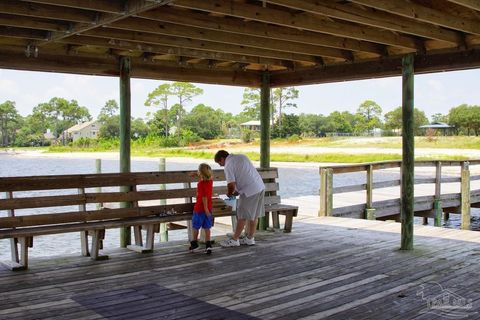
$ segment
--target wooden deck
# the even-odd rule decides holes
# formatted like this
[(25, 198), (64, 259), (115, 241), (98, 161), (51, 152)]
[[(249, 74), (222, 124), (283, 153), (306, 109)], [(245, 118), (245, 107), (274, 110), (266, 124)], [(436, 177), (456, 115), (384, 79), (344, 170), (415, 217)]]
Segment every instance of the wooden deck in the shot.
[[(326, 217), (322, 218), (306, 218), (295, 221), (293, 234), (267, 232), (260, 234), (256, 246), (224, 249), (218, 247), (210, 257), (201, 253), (189, 254), (185, 243), (172, 242), (150, 254), (139, 254), (121, 250), (110, 253), (110, 260), (93, 262), (86, 258), (74, 257), (32, 260), (30, 271), (13, 272), (0, 269), (0, 319), (265, 319), (434, 319), (455, 314), (471, 319), (480, 318), (480, 236), (478, 232), (447, 229), (416, 225), (415, 250), (411, 252), (398, 251), (400, 239), (398, 223)], [(457, 306), (431, 309), (433, 298), (446, 296), (465, 302), (463, 307)]]

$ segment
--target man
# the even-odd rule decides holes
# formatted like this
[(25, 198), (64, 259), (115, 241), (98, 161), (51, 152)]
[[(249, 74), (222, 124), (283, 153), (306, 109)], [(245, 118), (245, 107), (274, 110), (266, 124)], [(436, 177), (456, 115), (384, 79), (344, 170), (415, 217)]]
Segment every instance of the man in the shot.
[[(249, 159), (244, 155), (239, 155), (229, 154), (226, 150), (221, 150), (216, 153), (214, 161), (223, 167), (227, 183), (227, 196), (231, 197), (235, 195), (239, 194), (239, 198), (237, 201), (237, 224), (233, 236), (228, 240), (221, 242), (221, 247), (233, 247), (240, 246), (240, 244), (251, 245), (255, 244), (254, 236), (256, 229), (258, 218), (265, 216), (264, 207), (264, 202), (265, 186), (260, 175)], [(246, 225), (246, 237), (240, 239), (240, 235)]]

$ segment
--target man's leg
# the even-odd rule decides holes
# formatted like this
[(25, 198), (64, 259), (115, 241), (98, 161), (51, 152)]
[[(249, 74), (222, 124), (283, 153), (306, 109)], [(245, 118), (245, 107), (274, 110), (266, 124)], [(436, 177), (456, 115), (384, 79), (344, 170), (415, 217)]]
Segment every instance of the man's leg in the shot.
[(246, 219), (242, 219), (238, 218), (236, 228), (234, 233), (232, 237), (233, 240), (238, 240), (246, 224)]
[(252, 238), (253, 238), (255, 234), (258, 221), (258, 218), (253, 219), (255, 220), (248, 220), (248, 226), (247, 231), (248, 229), (247, 237), (251, 239)]

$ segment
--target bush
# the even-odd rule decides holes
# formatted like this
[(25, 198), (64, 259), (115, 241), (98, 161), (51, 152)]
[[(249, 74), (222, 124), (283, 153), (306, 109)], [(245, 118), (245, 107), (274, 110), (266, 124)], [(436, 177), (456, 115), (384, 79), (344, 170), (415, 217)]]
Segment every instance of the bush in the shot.
[(242, 129), (241, 137), (242, 141), (246, 143), (252, 142), (254, 139), (253, 133), (252, 130), (248, 129), (244, 129), (243, 131)]
[(288, 143), (295, 143), (301, 141), (302, 139), (298, 134), (294, 134), (290, 136), (287, 139)]

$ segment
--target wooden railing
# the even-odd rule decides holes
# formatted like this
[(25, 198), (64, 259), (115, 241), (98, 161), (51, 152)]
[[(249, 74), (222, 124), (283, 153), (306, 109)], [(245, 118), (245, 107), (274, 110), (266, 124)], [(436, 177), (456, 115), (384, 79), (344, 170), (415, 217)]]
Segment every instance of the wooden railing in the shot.
[[(320, 167), (320, 207), (319, 216), (346, 216), (370, 219), (392, 217), (400, 215), (400, 197), (393, 199), (373, 202), (373, 196), (374, 190), (378, 189), (401, 186), (401, 179), (395, 179), (386, 181), (374, 182), (374, 171), (379, 170), (401, 168), (401, 161), (386, 161), (358, 164)], [(424, 184), (435, 184), (434, 195), (415, 197), (415, 214), (427, 217), (433, 217), (436, 225), (440, 225), (442, 212), (450, 213), (460, 210), (462, 215), (462, 229), (470, 229), (470, 207), (480, 205), (480, 190), (470, 190), (470, 181), (480, 180), (480, 175), (470, 175), (470, 166), (480, 165), (480, 160), (472, 160), (468, 161), (415, 161), (415, 167), (435, 167), (435, 176), (431, 178), (415, 178), (415, 185)], [(365, 190), (365, 198), (364, 203), (334, 208), (333, 203), (335, 194), (361, 191)], [(365, 172), (367, 178), (365, 183), (334, 187), (334, 174), (353, 173), (355, 172)], [(461, 183), (460, 193), (442, 193), (442, 183)], [(461, 173), (459, 177), (442, 176), (443, 167), (461, 167)]]

